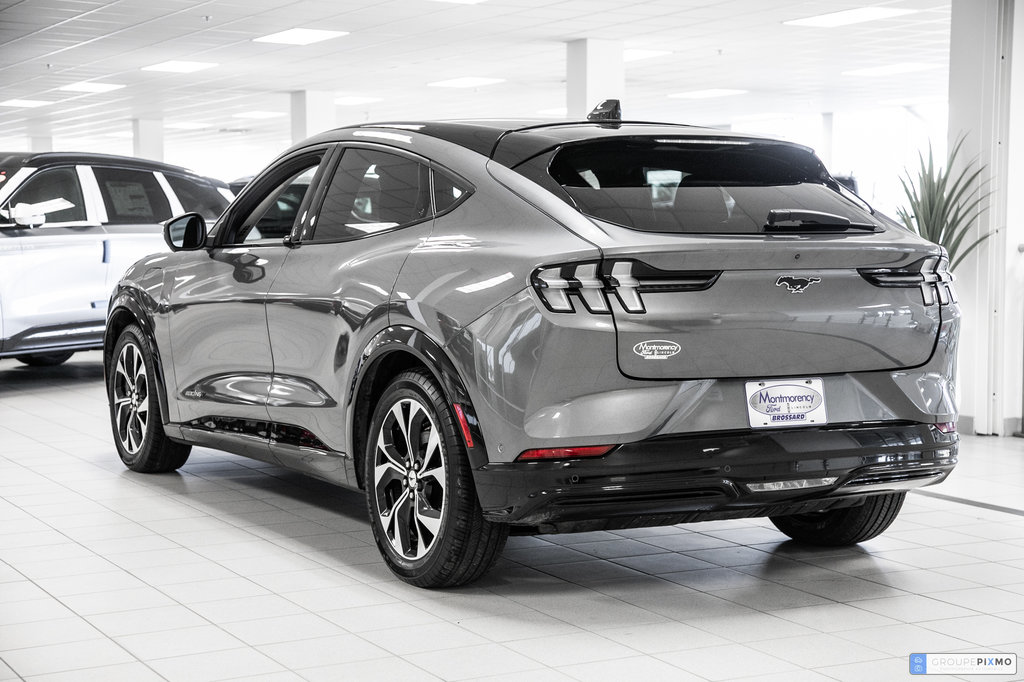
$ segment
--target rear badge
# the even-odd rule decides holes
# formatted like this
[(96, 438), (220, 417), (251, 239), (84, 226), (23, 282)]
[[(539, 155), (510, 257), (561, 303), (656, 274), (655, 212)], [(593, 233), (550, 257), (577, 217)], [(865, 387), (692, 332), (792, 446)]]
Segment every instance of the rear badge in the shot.
[(821, 281), (819, 277), (801, 277), (789, 275), (781, 275), (776, 282), (776, 286), (786, 286), (791, 294), (800, 294), (804, 293), (806, 289), (812, 285)]
[(637, 355), (646, 360), (660, 360), (668, 358), (678, 354), (681, 350), (681, 346), (677, 343), (665, 340), (651, 340), (638, 343), (633, 348), (633, 352)]

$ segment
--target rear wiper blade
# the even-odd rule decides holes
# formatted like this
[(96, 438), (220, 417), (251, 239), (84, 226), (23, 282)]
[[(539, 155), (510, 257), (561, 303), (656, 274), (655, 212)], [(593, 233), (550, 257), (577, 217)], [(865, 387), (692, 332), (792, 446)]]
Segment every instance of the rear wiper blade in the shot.
[(769, 211), (767, 221), (764, 227), (765, 231), (804, 231), (827, 230), (860, 230), (875, 231), (877, 226), (866, 223), (856, 223), (844, 216), (825, 212), (800, 209), (773, 209)]

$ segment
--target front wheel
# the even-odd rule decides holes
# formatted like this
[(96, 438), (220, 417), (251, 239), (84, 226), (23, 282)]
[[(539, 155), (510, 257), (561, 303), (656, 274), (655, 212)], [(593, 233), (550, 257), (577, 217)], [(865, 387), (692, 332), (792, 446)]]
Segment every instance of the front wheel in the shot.
[(897, 517), (905, 498), (905, 492), (868, 496), (862, 504), (857, 506), (820, 512), (770, 517), (771, 522), (781, 531), (795, 540), (808, 544), (824, 546), (847, 546), (870, 540), (885, 531)]
[(108, 395), (112, 428), (116, 447), (123, 463), (134, 472), (159, 473), (172, 471), (181, 467), (189, 457), (191, 446), (170, 441), (163, 431), (155, 382), (155, 365), (149, 345), (139, 326), (130, 325), (121, 332), (113, 352), (113, 365), (109, 368)]
[(478, 502), (464, 445), (457, 431), (454, 414), (433, 378), (424, 371), (412, 370), (398, 375), (386, 389), (374, 411), (365, 456), (366, 487), (370, 521), (376, 543), (387, 565), (402, 580), (413, 585), (432, 588), (457, 586), (476, 580), (490, 568), (504, 547), (508, 532), (508, 525), (491, 523), (484, 519)]

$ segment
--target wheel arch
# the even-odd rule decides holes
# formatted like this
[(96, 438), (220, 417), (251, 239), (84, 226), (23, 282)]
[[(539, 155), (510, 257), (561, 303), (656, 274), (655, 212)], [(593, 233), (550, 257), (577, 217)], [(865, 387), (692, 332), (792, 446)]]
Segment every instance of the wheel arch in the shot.
[(147, 307), (139, 301), (131, 290), (121, 288), (112, 298), (106, 324), (103, 346), (103, 357), (105, 386), (108, 396), (110, 391), (111, 371), (114, 347), (125, 328), (134, 324), (142, 330), (151, 351), (156, 372), (154, 379), (157, 385), (157, 394), (162, 424), (166, 424), (170, 421), (164, 368), (151, 317), (147, 312)]
[(427, 370), (437, 382), (450, 406), (458, 404), (463, 411), (470, 434), (470, 443), (463, 439), (473, 471), (487, 463), (486, 449), (469, 393), (464, 382), (455, 365), (439, 343), (422, 331), (406, 325), (394, 325), (386, 328), (374, 336), (363, 351), (349, 398), (352, 408), (351, 435), (352, 451), (356, 469), (356, 479), (360, 488), (364, 488), (363, 455), (369, 433), (371, 417), (378, 400), (394, 377), (406, 370), (420, 368)]

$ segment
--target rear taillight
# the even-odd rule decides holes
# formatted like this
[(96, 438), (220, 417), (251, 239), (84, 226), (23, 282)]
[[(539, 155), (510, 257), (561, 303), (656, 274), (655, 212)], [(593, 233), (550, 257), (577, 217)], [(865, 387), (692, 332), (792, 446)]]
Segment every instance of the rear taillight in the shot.
[(920, 288), (925, 305), (946, 305), (958, 302), (952, 284), (954, 277), (948, 269), (948, 259), (943, 255), (924, 258), (902, 267), (894, 268), (865, 268), (857, 270), (863, 278), (875, 286), (886, 288)]
[(698, 291), (709, 289), (721, 275), (721, 271), (664, 271), (635, 260), (593, 261), (553, 266), (536, 270), (531, 277), (531, 284), (548, 310), (559, 313), (572, 313), (577, 311), (576, 305), (581, 304), (589, 313), (606, 314), (611, 312), (611, 302), (616, 299), (625, 312), (638, 314), (646, 312), (642, 297), (643, 293)]
[(540, 460), (563, 459), (598, 457), (606, 455), (617, 446), (613, 445), (566, 447), (534, 449), (527, 450), (520, 454), (516, 461)]

